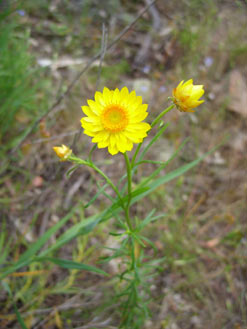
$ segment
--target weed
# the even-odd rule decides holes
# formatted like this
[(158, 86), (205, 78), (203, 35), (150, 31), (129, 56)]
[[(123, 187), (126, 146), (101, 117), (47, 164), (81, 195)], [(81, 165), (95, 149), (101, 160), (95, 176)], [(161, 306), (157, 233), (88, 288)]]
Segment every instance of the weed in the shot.
[(24, 33), (20, 33), (21, 26), (16, 17), (12, 13), (11, 17), (0, 18), (0, 53), (1, 57), (0, 68), (0, 92), (1, 96), (0, 103), (0, 128), (1, 158), (10, 149), (14, 147), (19, 138), (24, 134), (28, 126), (41, 110), (42, 106), (37, 96), (37, 92), (40, 85), (38, 78), (40, 72), (35, 68), (33, 56), (29, 53), (29, 33), (27, 29)]

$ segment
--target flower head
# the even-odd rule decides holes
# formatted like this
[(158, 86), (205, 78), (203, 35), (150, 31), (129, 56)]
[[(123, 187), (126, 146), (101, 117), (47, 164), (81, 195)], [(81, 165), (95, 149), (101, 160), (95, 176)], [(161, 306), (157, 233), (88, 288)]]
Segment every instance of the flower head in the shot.
[(184, 83), (184, 80), (180, 82), (178, 86), (177, 87), (173, 89), (173, 101), (174, 103), (180, 111), (185, 112), (195, 112), (191, 109), (195, 108), (205, 101), (203, 100), (199, 100), (200, 98), (204, 93), (203, 85), (193, 85), (193, 80), (191, 79)]
[(148, 105), (146, 104), (142, 104), (142, 96), (136, 96), (135, 90), (129, 93), (127, 87), (120, 89), (110, 90), (105, 87), (102, 93), (97, 91), (95, 94), (95, 100), (88, 100), (88, 106), (82, 106), (82, 110), (86, 116), (81, 119), (81, 124), (84, 129), (84, 133), (92, 138), (92, 142), (97, 144), (99, 148), (105, 148), (107, 147), (110, 154), (114, 155), (119, 152), (124, 153), (131, 150), (133, 147), (133, 143), (140, 143), (147, 135), (147, 131), (151, 128), (148, 123), (142, 122), (148, 115), (147, 109)]
[(59, 146), (53, 147), (53, 149), (57, 155), (60, 159), (60, 161), (66, 161), (69, 156), (71, 155), (72, 151), (70, 148), (63, 144), (61, 145), (63, 146)]

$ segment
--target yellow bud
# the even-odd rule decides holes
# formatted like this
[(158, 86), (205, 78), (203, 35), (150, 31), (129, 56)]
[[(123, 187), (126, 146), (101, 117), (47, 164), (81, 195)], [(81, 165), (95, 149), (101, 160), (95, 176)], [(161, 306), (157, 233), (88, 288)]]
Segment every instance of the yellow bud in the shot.
[(204, 93), (203, 85), (193, 85), (193, 80), (191, 79), (184, 83), (184, 80), (180, 82), (178, 86), (177, 87), (173, 89), (173, 98), (172, 98), (174, 103), (178, 109), (179, 110), (183, 112), (195, 112), (191, 109), (195, 108), (205, 101), (203, 100), (199, 100), (200, 98)]
[(63, 146), (59, 146), (53, 147), (53, 149), (57, 155), (60, 159), (60, 161), (66, 161), (69, 156), (71, 155), (72, 151), (70, 148), (63, 144), (61, 145)]

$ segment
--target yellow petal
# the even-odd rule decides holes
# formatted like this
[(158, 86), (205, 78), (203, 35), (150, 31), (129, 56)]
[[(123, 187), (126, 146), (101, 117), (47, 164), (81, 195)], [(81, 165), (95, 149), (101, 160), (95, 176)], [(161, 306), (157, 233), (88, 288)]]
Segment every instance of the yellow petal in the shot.
[(90, 109), (95, 115), (99, 115), (101, 113), (103, 106), (101, 104), (97, 104), (96, 102), (92, 100), (89, 100), (87, 101)]

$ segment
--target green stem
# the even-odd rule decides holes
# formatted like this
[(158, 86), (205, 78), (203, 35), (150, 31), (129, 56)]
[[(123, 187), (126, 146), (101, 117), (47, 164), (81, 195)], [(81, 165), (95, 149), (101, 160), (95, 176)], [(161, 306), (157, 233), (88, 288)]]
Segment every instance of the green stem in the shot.
[(133, 227), (131, 223), (129, 215), (129, 211), (131, 200), (132, 182), (132, 178), (131, 165), (128, 157), (126, 153), (124, 153), (125, 163), (126, 161), (126, 167), (128, 183), (128, 202), (126, 207), (125, 208), (125, 212), (126, 220), (128, 227), (130, 231), (133, 231)]
[(121, 203), (122, 208), (125, 210), (125, 206), (121, 195), (118, 189), (117, 188), (108, 176), (96, 166), (95, 166), (93, 162), (89, 162), (85, 160), (83, 160), (79, 158), (72, 155), (68, 157), (68, 161), (69, 160), (73, 162), (78, 164), (85, 165), (92, 168), (93, 169), (103, 177), (112, 188), (117, 195)]
[(101, 175), (107, 182), (112, 188), (114, 190), (122, 204), (123, 207), (123, 200), (121, 195), (118, 189), (117, 188), (108, 176), (96, 166), (95, 166), (92, 162), (89, 166)]
[(142, 141), (141, 143), (139, 143), (137, 147), (131, 162), (131, 166), (133, 169), (135, 162), (136, 158), (138, 154), (143, 143)]
[(151, 125), (152, 129), (156, 124), (158, 124), (161, 118), (167, 113), (171, 110), (173, 109), (174, 105), (171, 105), (158, 115), (154, 120)]
[(126, 222), (128, 227), (131, 233), (133, 230), (133, 226), (132, 226), (129, 214), (129, 206), (124, 209), (125, 213)]
[(132, 178), (131, 167), (129, 159), (126, 153), (124, 153), (125, 160), (126, 164), (127, 175), (128, 181), (128, 204), (130, 204), (131, 198), (132, 182)]
[(71, 155), (66, 159), (69, 161), (73, 162), (77, 164), (89, 166), (89, 162), (85, 160), (83, 160), (77, 157), (72, 154), (73, 155)]

